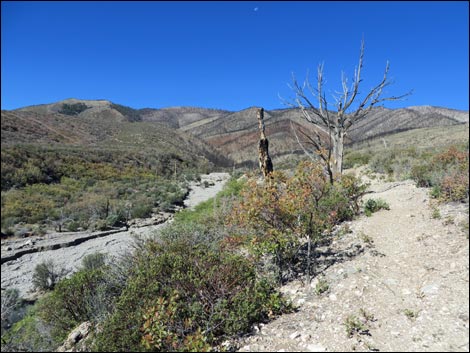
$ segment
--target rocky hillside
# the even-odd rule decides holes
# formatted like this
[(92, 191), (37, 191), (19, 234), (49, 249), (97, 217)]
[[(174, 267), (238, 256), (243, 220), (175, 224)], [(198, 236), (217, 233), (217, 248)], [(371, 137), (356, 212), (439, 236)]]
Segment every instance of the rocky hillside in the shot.
[[(149, 108), (135, 109), (104, 100), (85, 100), (69, 99), (60, 102), (22, 108), (8, 113), (29, 119), (29, 125), (24, 126), (23, 132), (16, 131), (9, 115), (2, 113), (2, 139), (4, 130), (8, 140), (19, 138), (26, 141), (29, 137), (50, 138), (62, 143), (75, 141), (82, 139), (88, 143), (95, 140), (108, 141), (115, 139), (117, 134), (128, 128), (127, 123), (137, 124), (132, 128), (145, 131), (157, 125), (162, 137), (175, 141), (184, 148), (185, 144), (180, 138), (189, 141), (195, 153), (213, 157), (218, 154), (217, 160), (223, 156), (231, 161), (224, 164), (257, 165), (258, 128), (255, 107), (233, 112), (224, 110), (190, 107), (176, 107), (157, 109)], [(400, 109), (374, 108), (367, 117), (350, 130), (347, 143), (351, 143), (413, 129), (464, 124), (469, 122), (469, 112), (430, 106), (416, 106)], [(298, 143), (293, 129), (311, 134), (313, 127), (303, 119), (298, 109), (279, 109), (265, 112), (266, 131), (270, 144), (270, 152), (275, 164), (279, 165), (294, 155), (303, 153), (302, 147)], [(82, 105), (81, 111), (69, 110), (78, 105)], [(71, 118), (64, 121), (67, 113)], [(190, 140), (188, 134), (196, 138)], [(92, 130), (91, 136), (86, 136)]]
[(232, 163), (211, 146), (197, 137), (159, 122), (147, 121), (134, 109), (112, 103), (108, 101), (88, 101), (69, 99), (58, 103), (28, 107), (10, 111), (1, 111), (1, 120), (2, 147), (23, 144), (70, 146), (104, 149), (112, 148), (141, 151), (148, 151), (162, 155), (174, 155), (181, 159), (199, 159), (218, 166), (231, 166)]

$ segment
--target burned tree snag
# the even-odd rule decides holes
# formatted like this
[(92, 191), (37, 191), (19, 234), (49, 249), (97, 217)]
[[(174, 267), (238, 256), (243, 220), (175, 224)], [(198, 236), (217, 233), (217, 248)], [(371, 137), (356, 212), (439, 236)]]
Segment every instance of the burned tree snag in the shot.
[(273, 171), (273, 165), (269, 153), (268, 149), (269, 145), (268, 139), (267, 139), (265, 134), (264, 115), (264, 109), (260, 108), (258, 111), (258, 120), (260, 133), (259, 150), (259, 165), (262, 173), (265, 178)]

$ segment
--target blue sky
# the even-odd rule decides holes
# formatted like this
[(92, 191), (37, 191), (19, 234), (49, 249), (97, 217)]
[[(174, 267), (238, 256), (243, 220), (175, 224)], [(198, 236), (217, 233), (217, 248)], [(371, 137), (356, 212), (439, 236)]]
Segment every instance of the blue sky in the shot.
[(314, 74), (319, 63), (324, 62), (327, 93), (340, 89), (341, 70), (351, 77), (357, 64), (361, 38), (365, 40), (365, 52), (362, 89), (363, 94), (381, 80), (386, 61), (390, 61), (390, 77), (395, 83), (386, 90), (385, 95), (399, 95), (413, 89), (414, 93), (404, 101), (385, 105), (391, 108), (418, 105), (431, 105), (469, 110), (469, 3), (465, 2), (293, 2), (238, 1), (234, 2), (32, 2), (2, 1), (1, 6), (1, 109), (14, 109), (22, 106), (53, 102), (71, 97), (83, 99), (105, 99), (135, 108), (181, 106), (193, 106), (239, 110), (252, 106), (262, 106), (266, 109), (284, 108), (279, 96), (287, 98), (293, 96), (288, 86), (293, 71), (299, 80), (303, 80), (308, 69)]

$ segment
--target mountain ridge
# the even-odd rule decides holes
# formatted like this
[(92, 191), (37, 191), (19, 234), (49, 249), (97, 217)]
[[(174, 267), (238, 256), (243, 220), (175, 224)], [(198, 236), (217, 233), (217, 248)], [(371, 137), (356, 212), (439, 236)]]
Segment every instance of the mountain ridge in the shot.
[[(253, 106), (237, 111), (187, 106), (158, 108), (144, 108), (136, 109), (106, 100), (85, 100), (71, 98), (57, 102), (24, 107), (9, 111), (2, 111), (2, 143), (5, 134), (7, 144), (17, 135), (21, 136), (21, 132), (15, 131), (12, 115), (20, 116), (26, 126), (28, 115), (30, 120), (28, 130), (31, 134), (46, 128), (52, 131), (60, 127), (63, 135), (69, 121), (72, 126), (64, 135), (77, 142), (81, 135), (88, 144), (92, 140), (106, 141), (129, 124), (140, 124), (141, 129), (159, 129), (163, 131), (162, 136), (178, 135), (184, 139), (195, 138), (191, 143), (202, 145), (238, 165), (257, 165), (257, 146), (259, 138), (258, 125), (256, 116), (257, 108)], [(449, 108), (426, 105), (393, 109), (382, 107), (373, 108), (365, 119), (360, 121), (351, 128), (346, 139), (346, 143), (358, 142), (381, 136), (413, 129), (468, 124), (470, 112)], [(301, 154), (307, 145), (307, 141), (298, 130), (310, 135), (316, 128), (305, 120), (298, 108), (281, 108), (265, 111), (266, 132), (274, 160), (290, 154)], [(54, 136), (56, 142), (68, 143), (66, 137)], [(96, 130), (92, 136), (87, 138), (85, 131)], [(20, 139), (27, 139), (28, 132), (26, 131)], [(299, 146), (298, 137), (304, 146)]]

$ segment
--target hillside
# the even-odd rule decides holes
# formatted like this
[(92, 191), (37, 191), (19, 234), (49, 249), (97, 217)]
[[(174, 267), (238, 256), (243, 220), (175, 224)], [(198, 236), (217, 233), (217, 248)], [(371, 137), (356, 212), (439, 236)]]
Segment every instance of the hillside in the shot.
[[(367, 117), (351, 129), (348, 138), (347, 143), (358, 142), (378, 136), (389, 135), (398, 132), (421, 128), (441, 126), (453, 126), (468, 122), (470, 113), (448, 109), (429, 107), (414, 107), (407, 109), (398, 109), (394, 110), (382, 108), (374, 108)], [(205, 140), (238, 163), (256, 163), (257, 153), (257, 146), (259, 138), (255, 107), (238, 112), (232, 113), (217, 119), (210, 119), (203, 123), (186, 127), (185, 130)], [(265, 111), (266, 130), (267, 136), (270, 141), (270, 152), (275, 164), (283, 160), (282, 156), (289, 155), (293, 153), (301, 154), (303, 149), (299, 145), (291, 127), (291, 121), (296, 131), (300, 129), (308, 134), (314, 128), (302, 118), (299, 110), (291, 109)], [(302, 140), (300, 132), (296, 135)], [(304, 140), (304, 145), (308, 147)]]
[[(1, 122), (2, 145), (30, 144), (45, 145), (56, 144), (102, 148), (125, 149), (157, 152), (160, 154), (177, 155), (181, 158), (198, 159), (220, 166), (232, 165), (212, 147), (196, 137), (163, 124), (147, 121), (141, 117), (139, 112), (131, 108), (112, 103), (104, 100), (96, 101), (69, 99), (56, 103), (27, 107), (11, 111), (1, 111)], [(78, 104), (86, 106), (84, 110), (71, 114), (61, 113), (64, 105), (74, 106)]]
[[(103, 100), (86, 100), (69, 99), (60, 102), (22, 108), (9, 113), (14, 114), (45, 114), (44, 118), (30, 117), (33, 131), (24, 130), (24, 137), (18, 136), (25, 141), (30, 133), (35, 131), (38, 124), (37, 120), (46, 120), (45, 126), (53, 127), (61, 133), (68, 126), (58, 116), (64, 105), (83, 104), (88, 107), (73, 117), (81, 117), (79, 126), (72, 125), (72, 131), (68, 131), (64, 136), (56, 136), (50, 137), (61, 142), (96, 138), (105, 144), (120, 134), (122, 130), (116, 128), (130, 122), (135, 123), (144, 130), (152, 129), (152, 124), (156, 124), (163, 137), (180, 136), (188, 140), (188, 134), (195, 137), (189, 145), (203, 147), (201, 151), (193, 151), (197, 154), (208, 156), (216, 162), (223, 156), (241, 166), (246, 165), (253, 166), (257, 165), (257, 147), (259, 138), (255, 107), (233, 112), (225, 110), (191, 107), (174, 107), (158, 109), (151, 108), (135, 109)], [(352, 127), (347, 138), (347, 143), (356, 143), (379, 136), (390, 135), (399, 132), (422, 128), (445, 127), (468, 123), (469, 119), (469, 112), (439, 107), (425, 106), (415, 106), (401, 109), (374, 108), (365, 119)], [(303, 119), (298, 109), (289, 108), (265, 111), (266, 132), (270, 143), (270, 153), (275, 165), (288, 166), (292, 156), (303, 154), (303, 150), (297, 141), (292, 129), (301, 130), (308, 134), (313, 132), (314, 127)], [(82, 130), (89, 131), (94, 129), (91, 137), (84, 136)], [(305, 139), (301, 134), (297, 133), (304, 146), (308, 147)], [(12, 136), (11, 125), (6, 132), (7, 137)], [(46, 127), (39, 125), (38, 134)], [(184, 150), (186, 144), (178, 142)], [(226, 161), (225, 166), (233, 162)]]

